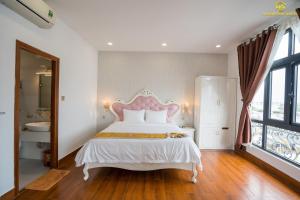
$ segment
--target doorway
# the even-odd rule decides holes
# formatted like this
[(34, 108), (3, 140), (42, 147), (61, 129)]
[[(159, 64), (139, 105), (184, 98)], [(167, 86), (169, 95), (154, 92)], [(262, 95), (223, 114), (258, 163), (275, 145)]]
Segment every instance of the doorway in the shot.
[(47, 172), (49, 168), (58, 168), (58, 126), (59, 70), (59, 58), (56, 57), (36, 48), (17, 40), (16, 45), (15, 85), (15, 97), (14, 120), (14, 153), (15, 195), (26, 185), (42, 174)]

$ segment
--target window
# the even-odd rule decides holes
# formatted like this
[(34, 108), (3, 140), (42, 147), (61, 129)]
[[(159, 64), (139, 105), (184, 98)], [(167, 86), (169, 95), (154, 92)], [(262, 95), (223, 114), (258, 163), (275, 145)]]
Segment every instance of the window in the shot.
[(264, 81), (260, 86), (255, 95), (251, 103), (250, 110), (252, 120), (253, 119), (259, 120), (263, 120), (263, 114), (264, 96)]
[(270, 91), (271, 95), (270, 110), (270, 118), (278, 120), (284, 120), (284, 111), (285, 91), (285, 77), (286, 75), (285, 70), (286, 72), (285, 68), (281, 68), (273, 71), (270, 74), (270, 81), (271, 87)]
[(299, 39), (295, 37), (295, 45), (294, 52), (295, 54), (300, 53), (300, 40), (299, 42), (300, 39)]
[(296, 73), (295, 74), (296, 78), (295, 76), (295, 91), (294, 91), (296, 95), (294, 95), (294, 105), (295, 109), (293, 115), (294, 115), (293, 118), (295, 123), (300, 123), (300, 85), (299, 87), (300, 81), (300, 68), (299, 70), (300, 65), (297, 65), (295, 69)]
[(272, 66), (268, 75), (257, 91), (250, 106), (251, 120), (252, 144), (279, 157), (300, 167), (300, 43), (293, 33), (291, 29), (288, 29), (284, 35), (281, 41)]
[(292, 131), (271, 126), (267, 126), (267, 141), (266, 148), (267, 150), (276, 154), (282, 157), (299, 165), (300, 164), (299, 147), (298, 145), (298, 150), (297, 148), (297, 144), (299, 145), (299, 141), (300, 137), (299, 133)]
[(274, 60), (276, 60), (287, 57), (288, 56), (288, 52), (289, 38), (289, 32), (287, 32), (283, 37), (281, 41), (277, 52), (275, 56)]
[(252, 143), (258, 146), (262, 147), (262, 143), (263, 129), (263, 124), (254, 122), (253, 121), (251, 125), (252, 139)]

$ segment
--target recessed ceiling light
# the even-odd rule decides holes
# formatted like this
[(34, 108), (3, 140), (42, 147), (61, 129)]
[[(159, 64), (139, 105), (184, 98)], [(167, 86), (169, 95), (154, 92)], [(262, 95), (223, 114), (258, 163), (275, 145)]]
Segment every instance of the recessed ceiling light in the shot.
[(161, 46), (166, 47), (167, 45), (167, 43), (162, 43)]
[(108, 46), (112, 46), (114, 44), (112, 42), (108, 42), (107, 44)]
[(216, 48), (220, 48), (221, 46), (219, 43), (217, 46), (216, 44)]

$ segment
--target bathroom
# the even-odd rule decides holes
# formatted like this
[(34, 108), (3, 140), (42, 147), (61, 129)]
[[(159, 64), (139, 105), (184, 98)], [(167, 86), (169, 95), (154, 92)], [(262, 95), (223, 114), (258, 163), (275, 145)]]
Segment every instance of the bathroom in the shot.
[(21, 50), (20, 55), (20, 73), (19, 96), (19, 188), (22, 189), (27, 185), (45, 173), (50, 169), (51, 161), (50, 154), (51, 156), (51, 133), (50, 129), (51, 119), (51, 94), (52, 72), (52, 65), (51, 61), (39, 55), (34, 54), (25, 50)]

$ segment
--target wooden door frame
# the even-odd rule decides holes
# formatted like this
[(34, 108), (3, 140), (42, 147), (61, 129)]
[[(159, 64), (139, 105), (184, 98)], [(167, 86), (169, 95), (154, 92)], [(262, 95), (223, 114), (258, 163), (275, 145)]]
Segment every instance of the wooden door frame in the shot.
[(16, 51), (15, 74), (15, 94), (14, 117), (14, 176), (15, 194), (18, 194), (19, 190), (19, 154), (20, 156), (19, 147), (20, 134), (19, 131), (19, 125), (20, 95), (20, 69), (21, 49), (31, 53), (45, 58), (51, 60), (52, 66), (52, 71), (51, 94), (51, 125), (50, 130), (51, 134), (50, 138), (51, 146), (51, 168), (58, 168), (58, 123), (59, 85), (59, 58), (49, 54), (45, 52), (27, 44), (16, 39)]

